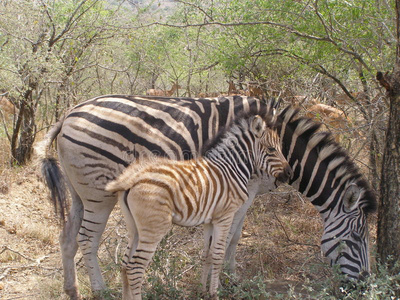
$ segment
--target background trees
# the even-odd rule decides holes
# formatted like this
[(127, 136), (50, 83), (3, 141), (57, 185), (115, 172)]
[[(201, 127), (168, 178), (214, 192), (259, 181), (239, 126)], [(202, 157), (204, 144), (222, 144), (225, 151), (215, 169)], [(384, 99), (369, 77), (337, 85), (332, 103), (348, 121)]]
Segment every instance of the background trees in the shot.
[[(88, 73), (88, 69), (95, 70), (107, 59), (107, 41), (118, 38), (114, 20), (118, 7), (112, 10), (106, 8), (106, 3), (99, 1), (2, 1), (1, 5), (0, 24), (0, 42), (2, 46), (0, 50), (0, 74), (2, 89), (8, 92), (8, 96), (20, 110), (9, 136), (12, 160), (19, 164), (24, 164), (30, 157), (32, 147), (37, 131), (37, 121), (41, 120), (51, 123), (58, 118), (63, 109), (77, 102), (76, 94), (87, 93), (92, 85), (86, 81), (93, 81), (93, 76)], [(103, 46), (99, 54), (98, 46)]]

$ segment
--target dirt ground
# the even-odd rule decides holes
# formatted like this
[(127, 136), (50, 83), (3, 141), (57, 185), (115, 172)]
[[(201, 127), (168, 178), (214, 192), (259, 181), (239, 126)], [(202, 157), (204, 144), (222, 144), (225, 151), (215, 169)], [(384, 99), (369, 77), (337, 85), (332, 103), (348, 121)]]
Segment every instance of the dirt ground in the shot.
[(58, 227), (43, 184), (39, 182), (35, 172), (30, 168), (3, 171), (0, 179), (2, 186), (0, 196), (0, 299), (35, 299), (35, 295), (39, 294), (38, 283), (61, 271), (59, 247), (57, 241)]
[[(17, 299), (67, 299), (62, 290), (62, 267), (58, 240), (59, 222), (55, 216), (45, 187), (33, 166), (21, 168), (5, 168), (0, 174), (0, 299), (6, 300)], [(237, 254), (237, 273), (241, 281), (261, 277), (267, 289), (279, 293), (286, 293), (291, 285), (293, 289), (300, 291), (302, 281), (320, 281), (331, 275), (330, 270), (324, 263), (320, 254), (319, 243), (321, 228), (318, 214), (312, 205), (291, 190), (284, 188), (273, 194), (258, 197), (248, 213)], [(164, 251), (160, 252), (154, 264), (162, 263), (164, 271), (157, 270), (155, 266), (148, 277), (147, 288), (152, 290), (155, 278), (166, 276), (163, 272), (172, 272), (173, 268), (172, 261), (176, 258), (180, 260), (176, 288), (192, 290), (198, 286), (202, 240), (201, 228), (188, 228), (174, 227), (162, 247)], [(104, 270), (104, 276), (114, 292), (110, 299), (118, 299), (120, 295), (119, 271), (118, 266), (120, 257), (126, 242), (124, 224), (117, 208), (110, 219), (99, 254), (99, 258)], [(77, 255), (78, 277), (82, 294), (90, 295), (89, 284), (80, 255)]]

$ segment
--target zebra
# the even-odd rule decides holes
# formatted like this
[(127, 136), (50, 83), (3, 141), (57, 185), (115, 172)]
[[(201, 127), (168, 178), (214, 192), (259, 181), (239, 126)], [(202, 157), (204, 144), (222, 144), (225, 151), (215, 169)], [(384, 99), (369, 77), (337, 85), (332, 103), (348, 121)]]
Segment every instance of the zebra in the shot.
[(293, 175), (289, 182), (294, 188), (307, 197), (319, 212), (324, 225), (321, 246), (322, 253), (327, 257), (331, 265), (338, 265), (342, 273), (346, 275), (348, 279), (362, 279), (370, 272), (369, 251), (369, 236), (367, 220), (368, 214), (376, 210), (376, 196), (360, 172), (358, 168), (343, 149), (336, 143), (329, 132), (319, 132), (321, 124), (304, 117), (298, 118), (299, 110), (288, 106), (277, 117), (281, 124), (278, 129), (282, 144), (282, 150), (285, 156), (293, 170)]
[(195, 159), (182, 161), (176, 161), (164, 158), (151, 158), (134, 162), (115, 180), (107, 184), (105, 191), (118, 192), (119, 202), (128, 226), (130, 240), (123, 262), (122, 273), (124, 285), (123, 299), (141, 300), (141, 289), (144, 272), (155, 251), (158, 244), (171, 228), (173, 223), (183, 226), (196, 226), (204, 223), (205, 245), (202, 258), (204, 264), (201, 281), (204, 294), (208, 276), (211, 270), (209, 291), (212, 299), (218, 299), (217, 292), (220, 271), (223, 263), (226, 241), (235, 212), (248, 198), (247, 184), (251, 178), (258, 177), (276, 178), (280, 182), (285, 182), (290, 178), (291, 170), (281, 151), (279, 138), (270, 121), (256, 115), (249, 118), (239, 117), (230, 128), (221, 130), (211, 147), (203, 149), (205, 154)]
[[(38, 157), (42, 165), (42, 172), (51, 192), (54, 203), (59, 206), (60, 215), (64, 217), (66, 181), (73, 201), (60, 236), (64, 275), (64, 289), (71, 299), (79, 299), (74, 259), (79, 245), (81, 249), (94, 294), (106, 288), (97, 259), (98, 245), (109, 215), (117, 201), (114, 196), (104, 192), (104, 185), (114, 179), (133, 161), (150, 155), (155, 155), (180, 160), (195, 158), (205, 143), (213, 138), (222, 127), (229, 126), (240, 113), (252, 111), (257, 115), (263, 110), (277, 109), (271, 103), (251, 97), (238, 96), (214, 98), (177, 98), (138, 96), (106, 95), (87, 100), (70, 110), (63, 119), (56, 123), (36, 149)], [(299, 110), (289, 106), (276, 115), (279, 122), (277, 130), (281, 140), (283, 153), (293, 171), (289, 184), (311, 199), (316, 208), (320, 211), (324, 225), (324, 235), (321, 247), (333, 264), (339, 264), (342, 272), (353, 278), (359, 278), (362, 271), (369, 271), (367, 213), (374, 211), (376, 200), (374, 194), (344, 150), (331, 140), (329, 133), (319, 133), (319, 124), (309, 119), (299, 117)], [(236, 213), (227, 242), (225, 259), (231, 271), (235, 265), (235, 254), (246, 212), (257, 194), (267, 192), (270, 188), (268, 184), (260, 184), (259, 180), (251, 180), (248, 185), (249, 198)], [(58, 156), (65, 177), (61, 172), (56, 160), (49, 155), (49, 147), (58, 136)], [(343, 205), (353, 203), (349, 208), (343, 209)], [(345, 247), (338, 247), (345, 241)]]

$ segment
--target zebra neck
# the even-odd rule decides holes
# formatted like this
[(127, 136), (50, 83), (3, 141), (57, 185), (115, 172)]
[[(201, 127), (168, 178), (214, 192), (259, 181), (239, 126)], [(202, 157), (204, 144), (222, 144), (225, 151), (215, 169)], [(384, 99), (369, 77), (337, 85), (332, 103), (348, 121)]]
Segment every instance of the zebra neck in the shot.
[(247, 185), (254, 171), (254, 158), (252, 149), (243, 149), (239, 142), (240, 141), (240, 137), (233, 135), (224, 139), (224, 140), (206, 153), (204, 157), (206, 160), (217, 166), (220, 171), (228, 178), (238, 183), (243, 191), (247, 192)]
[(348, 169), (345, 163), (345, 158), (342, 156), (335, 157), (333, 152), (326, 156), (323, 150), (317, 152), (313, 148), (312, 151), (305, 151), (302, 158), (298, 156), (291, 168), (297, 171), (290, 184), (310, 200), (316, 209), (322, 214), (335, 207), (341, 201), (343, 189), (348, 183), (348, 181), (355, 177), (352, 170)]
[(293, 173), (289, 183), (296, 189), (308, 198), (318, 211), (323, 215), (340, 206), (345, 188), (350, 182), (357, 182), (360, 175), (353, 163), (349, 161), (347, 154), (343, 149), (331, 140), (329, 133), (318, 132), (319, 125), (309, 119), (303, 118), (297, 118), (297, 110), (285, 110), (279, 117), (282, 122), (279, 131), (282, 144), (283, 153), (292, 169)]

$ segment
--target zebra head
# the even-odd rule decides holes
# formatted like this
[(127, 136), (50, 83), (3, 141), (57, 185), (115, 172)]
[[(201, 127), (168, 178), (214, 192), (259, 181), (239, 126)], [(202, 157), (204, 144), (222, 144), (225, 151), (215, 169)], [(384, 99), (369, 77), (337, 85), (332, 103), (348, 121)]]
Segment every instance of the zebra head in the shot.
[(364, 205), (369, 195), (362, 187), (355, 183), (349, 183), (344, 186), (341, 192), (337, 207), (326, 212), (325, 216), (323, 216), (325, 222), (323, 237), (322, 235), (321, 249), (323, 253), (327, 258), (332, 266), (337, 265), (342, 273), (352, 280), (357, 279), (362, 279), (370, 272), (369, 255), (369, 238), (367, 220), (367, 210)]
[(280, 139), (275, 127), (267, 126), (260, 116), (255, 116), (251, 124), (251, 130), (258, 140), (255, 144), (255, 150), (254, 157), (256, 165), (256, 170), (261, 171), (256, 175), (262, 178), (267, 178), (267, 182), (273, 182), (276, 188), (279, 182), (283, 183), (288, 181), (292, 174), (292, 170), (282, 152)]

